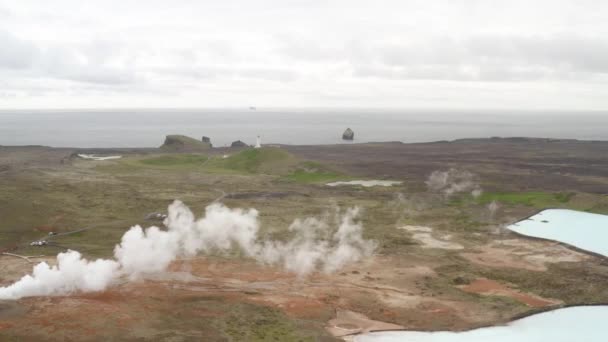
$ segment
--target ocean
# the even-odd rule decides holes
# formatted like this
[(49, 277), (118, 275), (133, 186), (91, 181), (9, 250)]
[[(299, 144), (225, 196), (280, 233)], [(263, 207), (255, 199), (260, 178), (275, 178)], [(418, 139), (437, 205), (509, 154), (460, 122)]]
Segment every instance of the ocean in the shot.
[(341, 138), (343, 131), (349, 127), (355, 131), (355, 142), (378, 142), (382, 141), (425, 142), (463, 138), (506, 137), (533, 137), (592, 140), (608, 140), (608, 112), (544, 112), (389, 110), (358, 110), (312, 109), (308, 110), (286, 109), (259, 110), (195, 109), (152, 109), (88, 110), (0, 110), (0, 145), (43, 145), (57, 147), (155, 147), (161, 145), (166, 134), (182, 134), (199, 139), (203, 136), (209, 136), (214, 146), (225, 146), (238, 139), (250, 144), (255, 143), (256, 136), (261, 135), (263, 143), (298, 144), (308, 145), (346, 143)]

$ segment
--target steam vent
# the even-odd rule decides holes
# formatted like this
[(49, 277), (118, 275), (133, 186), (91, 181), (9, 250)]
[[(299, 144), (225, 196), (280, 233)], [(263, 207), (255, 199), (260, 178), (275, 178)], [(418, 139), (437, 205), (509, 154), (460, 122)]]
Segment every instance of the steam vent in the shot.
[(354, 132), (349, 128), (347, 128), (344, 132), (342, 136), (342, 139), (345, 140), (353, 140), (354, 138)]

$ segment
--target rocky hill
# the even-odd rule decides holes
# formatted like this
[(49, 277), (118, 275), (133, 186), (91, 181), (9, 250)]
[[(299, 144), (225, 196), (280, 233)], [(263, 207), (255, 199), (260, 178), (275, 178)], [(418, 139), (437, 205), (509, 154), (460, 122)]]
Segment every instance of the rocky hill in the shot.
[(212, 147), (210, 143), (200, 141), (196, 139), (182, 135), (167, 135), (164, 142), (160, 147), (162, 149), (167, 151), (184, 152), (189, 152), (207, 150)]

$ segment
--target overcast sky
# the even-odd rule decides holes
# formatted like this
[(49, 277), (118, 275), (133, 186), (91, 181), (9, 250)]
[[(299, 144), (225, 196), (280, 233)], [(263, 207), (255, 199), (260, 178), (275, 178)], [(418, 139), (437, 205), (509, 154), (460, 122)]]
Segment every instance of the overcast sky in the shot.
[(203, 107), (325, 107), (448, 108), (608, 110), (608, 0), (325, 0), (171, 0), (112, 0), (94, 1), (72, 0), (0, 0), (0, 108)]

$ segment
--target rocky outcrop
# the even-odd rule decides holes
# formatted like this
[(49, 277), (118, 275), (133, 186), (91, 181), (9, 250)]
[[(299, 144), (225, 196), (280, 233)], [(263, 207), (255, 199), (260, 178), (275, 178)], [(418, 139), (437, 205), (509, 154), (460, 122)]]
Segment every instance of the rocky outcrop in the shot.
[(246, 147), (249, 146), (245, 143), (239, 140), (232, 142), (231, 147)]
[(210, 140), (210, 137), (204, 136), (202, 136), (202, 139), (201, 139), (203, 143), (205, 143), (209, 144), (210, 147), (214, 147), (213, 146)]
[(345, 140), (353, 140), (354, 138), (354, 131), (349, 128), (347, 128), (344, 132), (342, 136), (342, 139)]
[(167, 151), (183, 152), (194, 151), (206, 150), (211, 148), (211, 144), (203, 142), (193, 138), (182, 135), (168, 135), (165, 140), (163, 144), (160, 148)]

